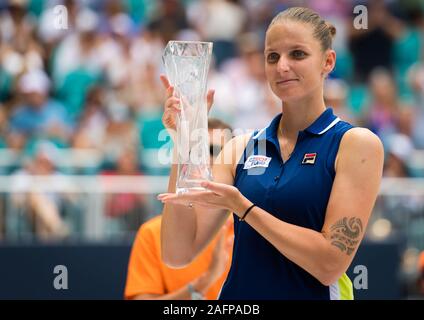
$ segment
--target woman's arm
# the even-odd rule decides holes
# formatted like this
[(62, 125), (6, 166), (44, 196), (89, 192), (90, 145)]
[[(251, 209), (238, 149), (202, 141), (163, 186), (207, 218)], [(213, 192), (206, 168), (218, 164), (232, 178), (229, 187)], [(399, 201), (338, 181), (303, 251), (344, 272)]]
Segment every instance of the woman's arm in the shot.
[[(203, 230), (203, 226), (202, 219), (198, 218), (198, 213), (199, 209), (196, 207), (191, 208), (187, 205), (190, 203), (186, 201), (175, 204), (165, 204), (162, 213), (161, 238), (161, 253), (162, 259), (168, 266), (176, 268), (183, 267), (189, 263), (194, 257), (194, 253), (198, 253), (194, 244), (195, 239), (199, 233), (198, 230)], [(175, 141), (177, 117), (180, 111), (179, 99), (173, 96), (175, 90), (163, 74), (160, 78), (166, 91), (166, 98), (162, 120), (163, 124), (167, 129), (173, 141)], [(174, 194), (176, 190), (177, 170), (177, 146), (174, 142), (173, 158), (168, 186), (168, 194)], [(209, 111), (213, 103), (214, 91), (210, 90), (207, 95), (207, 106)], [(222, 214), (217, 216), (225, 221), (224, 215)], [(217, 223), (221, 223), (220, 219)]]

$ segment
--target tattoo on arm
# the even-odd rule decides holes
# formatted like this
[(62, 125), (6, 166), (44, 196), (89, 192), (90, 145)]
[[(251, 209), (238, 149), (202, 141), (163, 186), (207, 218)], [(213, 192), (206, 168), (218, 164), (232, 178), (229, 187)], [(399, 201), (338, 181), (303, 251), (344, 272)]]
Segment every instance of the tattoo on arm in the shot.
[(349, 255), (354, 251), (360, 240), (363, 229), (362, 223), (360, 219), (355, 217), (349, 218), (345, 217), (337, 222), (330, 228), (330, 233), (329, 237), (331, 244), (339, 248), (342, 252), (346, 252), (347, 255)]

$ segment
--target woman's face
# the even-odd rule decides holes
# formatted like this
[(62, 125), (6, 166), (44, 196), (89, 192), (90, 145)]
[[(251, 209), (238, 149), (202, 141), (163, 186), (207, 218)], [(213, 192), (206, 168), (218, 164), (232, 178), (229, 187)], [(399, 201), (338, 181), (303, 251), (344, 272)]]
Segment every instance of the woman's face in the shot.
[(313, 37), (313, 28), (305, 23), (290, 21), (285, 21), (276, 23), (268, 29), (265, 42), (265, 67), (267, 79), (273, 92), (284, 102), (295, 101), (317, 93), (322, 95), (322, 91), (324, 76), (329, 73), (333, 69), (335, 62), (335, 51), (330, 49), (323, 52), (319, 41)]

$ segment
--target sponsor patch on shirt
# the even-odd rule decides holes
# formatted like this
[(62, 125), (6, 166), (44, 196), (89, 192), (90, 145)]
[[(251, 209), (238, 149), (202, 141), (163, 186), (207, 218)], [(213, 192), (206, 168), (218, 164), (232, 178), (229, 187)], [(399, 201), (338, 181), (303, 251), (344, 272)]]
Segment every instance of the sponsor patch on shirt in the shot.
[(246, 161), (244, 165), (244, 169), (249, 169), (257, 167), (262, 167), (267, 168), (271, 160), (271, 157), (267, 157), (262, 155), (251, 155)]
[(302, 164), (313, 164), (311, 165), (315, 164), (316, 156), (317, 158), (317, 153), (306, 153), (304, 156), (303, 161), (302, 159)]

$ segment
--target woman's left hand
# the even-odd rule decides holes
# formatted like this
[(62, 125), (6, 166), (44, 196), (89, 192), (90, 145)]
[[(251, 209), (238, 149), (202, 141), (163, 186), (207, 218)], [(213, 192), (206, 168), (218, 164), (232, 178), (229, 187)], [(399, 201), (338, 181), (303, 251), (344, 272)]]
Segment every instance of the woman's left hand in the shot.
[(229, 210), (239, 215), (243, 213), (251, 204), (249, 200), (243, 196), (237, 188), (233, 186), (221, 183), (207, 181), (203, 181), (200, 185), (209, 190), (205, 191), (198, 191), (181, 194), (169, 193), (159, 194), (158, 199), (164, 203), (176, 204), (189, 206), (191, 205), (209, 208), (217, 208)]

